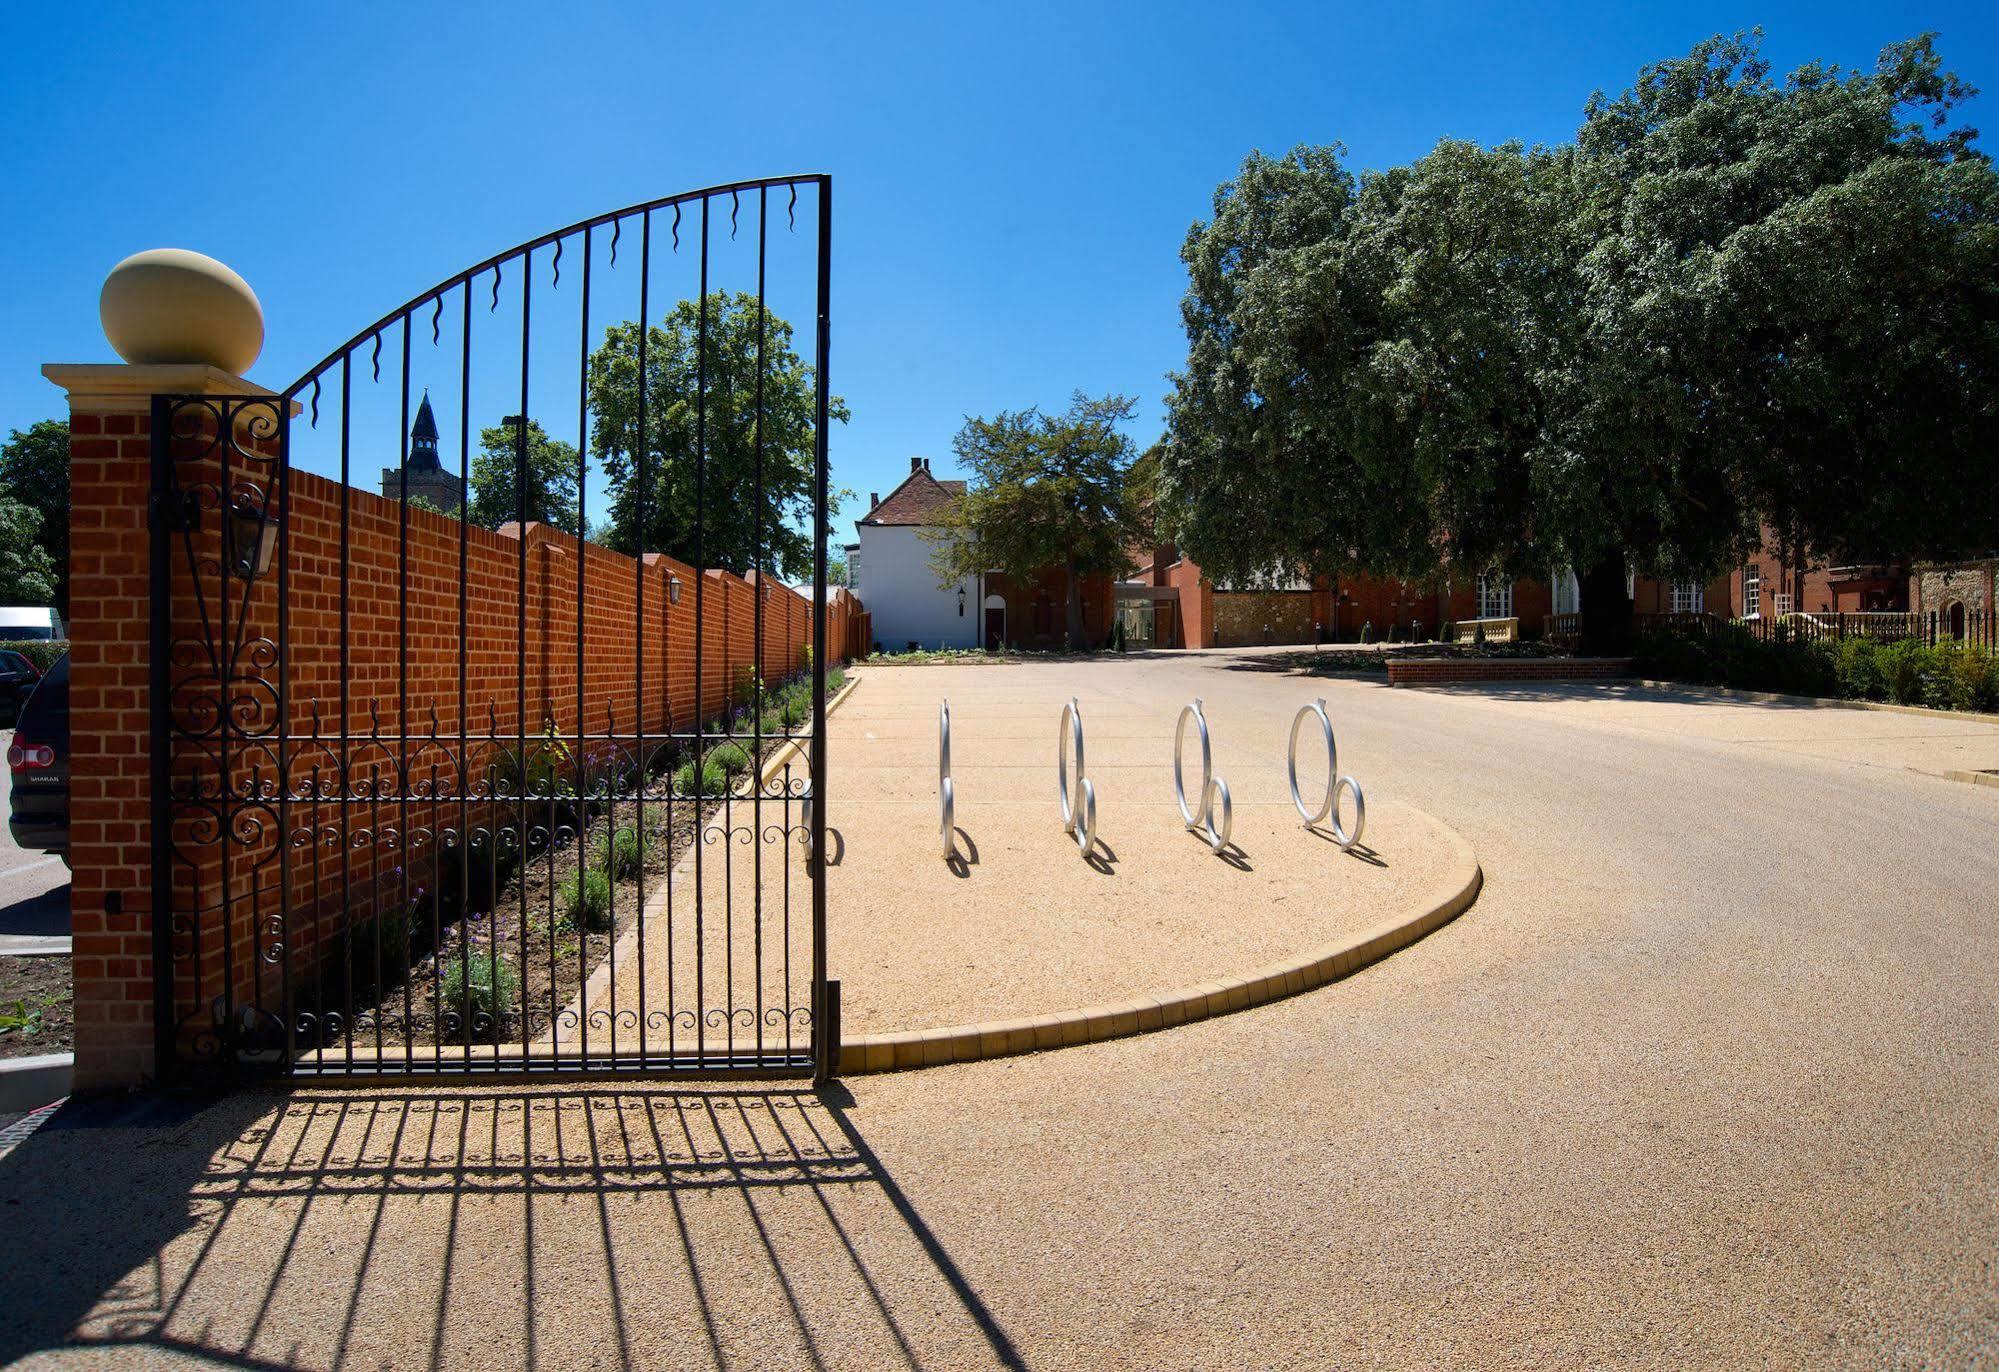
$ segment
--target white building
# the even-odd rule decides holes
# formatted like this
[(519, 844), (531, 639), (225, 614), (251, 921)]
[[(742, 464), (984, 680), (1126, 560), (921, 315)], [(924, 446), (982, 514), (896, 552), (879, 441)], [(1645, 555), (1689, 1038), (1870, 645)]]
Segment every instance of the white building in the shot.
[(979, 579), (969, 578), (942, 588), (930, 562), (934, 546), (923, 538), (923, 531), (940, 526), (943, 509), (966, 489), (963, 480), (938, 480), (931, 475), (927, 458), (912, 458), (910, 474), (884, 498), (871, 494), (869, 512), (856, 522), (858, 542), (847, 547), (850, 584), (871, 616), (873, 638), (887, 652), (912, 648), (975, 647), (980, 643), (981, 605)]

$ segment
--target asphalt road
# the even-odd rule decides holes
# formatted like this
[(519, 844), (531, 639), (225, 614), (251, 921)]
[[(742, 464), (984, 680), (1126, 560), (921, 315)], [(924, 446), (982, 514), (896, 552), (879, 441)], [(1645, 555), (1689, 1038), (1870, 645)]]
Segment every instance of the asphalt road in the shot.
[[(59, 857), (37, 851), (25, 851), (15, 844), (4, 823), (0, 823), (0, 954), (47, 948), (59, 939), (65, 947), (69, 934), (69, 872)], [(0, 821), (11, 807), (11, 777), (5, 768), (0, 768)], [(0, 730), (0, 752), (13, 741), (13, 729)]]
[(1999, 727), (1576, 687), (1424, 692), (1290, 676), (1268, 656), (1205, 655), (1043, 667), (926, 668), (944, 695), (960, 672), (1008, 672), (1026, 702), (1123, 689), (1121, 673), (1206, 701), (1227, 774), (1278, 763), (1292, 711), (1322, 693), (1340, 730), (1342, 769), (1455, 825), (1477, 848), (1488, 882), (1473, 910), (1382, 964), (1305, 997), (1149, 1036), (1034, 1056), (850, 1081), (822, 1096), (731, 1086), (700, 1092), (645, 1085), (248, 1096), (150, 1127), (44, 1128), (0, 1165), (0, 1199), (20, 1262), (0, 1268), (0, 1359), (48, 1349), (69, 1332), (133, 1346), (98, 1362), (332, 1366), (918, 1367), (1977, 1366), (1999, 1359), (1999, 793), (1917, 771), (1946, 753), (1999, 766)]

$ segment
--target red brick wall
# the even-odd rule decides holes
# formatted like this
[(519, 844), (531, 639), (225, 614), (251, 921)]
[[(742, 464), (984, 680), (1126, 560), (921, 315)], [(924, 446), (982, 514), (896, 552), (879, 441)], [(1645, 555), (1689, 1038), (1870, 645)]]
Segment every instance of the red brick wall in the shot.
[(1212, 645), (1213, 625), (1212, 587), (1204, 578), (1198, 565), (1184, 557), (1163, 570), (1162, 583), (1178, 591), (1178, 622), (1179, 636), (1176, 646), (1187, 648), (1207, 647)]
[[(407, 758), (411, 793), (457, 794), (461, 726), (475, 789), (498, 753), (552, 728), (584, 753), (632, 748), (631, 734), (683, 729), (723, 709), (750, 672), (774, 681), (801, 669), (811, 633), (811, 602), (771, 579), (757, 636), (758, 581), (715, 570), (698, 578), (687, 565), (654, 553), (639, 561), (584, 542), (544, 526), (488, 532), (303, 471), (291, 471), (286, 495), (286, 710), (288, 795), (339, 790), (344, 732), (349, 793), (375, 775), (390, 794), (398, 758)], [(79, 1087), (135, 1082), (152, 1070), (153, 1017), (149, 731), (149, 422), (145, 414), (72, 415), (72, 888)], [(338, 806), (296, 800), (233, 848), (225, 903), (219, 846), (189, 818), (176, 823), (176, 910), (207, 909), (198, 957), (184, 929), (178, 939), (176, 1004), (185, 1017), (229, 987), (241, 996), (263, 977), (267, 1006), (276, 978), (304, 966), (356, 902), (398, 895), (397, 867), (438, 863), (440, 832), (490, 818), (456, 801), (347, 806), (346, 829), (397, 830), (395, 843), (344, 844)], [(239, 675), (277, 684), (277, 665), (254, 660), (256, 638), (276, 638), (277, 567), (256, 582), (227, 581), (228, 615), (248, 624)], [(171, 612), (176, 637), (203, 638), (192, 626), (223, 609), (217, 570), (193, 571), (177, 538)], [(843, 659), (866, 630), (866, 614), (849, 594), (829, 603), (828, 638)], [(275, 750), (238, 747), (227, 777), (232, 787), (277, 780)], [(211, 508), (194, 543), (195, 563), (220, 553), (219, 522)], [(177, 750), (176, 775), (220, 778), (193, 747)], [(292, 834), (289, 899), (279, 899), (279, 834)], [(242, 688), (247, 709), (274, 719), (275, 693)], [(261, 959), (276, 937), (266, 925), (284, 911), (283, 954)], [(217, 908), (232, 910), (227, 959)], [(344, 641), (348, 689), (344, 725), (340, 689)], [(705, 670), (694, 682), (697, 625)], [(670, 604), (669, 583), (678, 577), (682, 602)], [(183, 463), (184, 489), (202, 476)]]
[[(1001, 595), (1006, 603), (1006, 633), (1009, 646), (1031, 649), (1061, 648), (1067, 631), (1067, 576), (1060, 567), (1043, 570), (1032, 580), (1021, 584), (1002, 574), (986, 578), (985, 593)], [(1085, 576), (1080, 585), (1082, 641), (1087, 646), (1101, 646), (1109, 639), (1113, 590), (1109, 576)]]

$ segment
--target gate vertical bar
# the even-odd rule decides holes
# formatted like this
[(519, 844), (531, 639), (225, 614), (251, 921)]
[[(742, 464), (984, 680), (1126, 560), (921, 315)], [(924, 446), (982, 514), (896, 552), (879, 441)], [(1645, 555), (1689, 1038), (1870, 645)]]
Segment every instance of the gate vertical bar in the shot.
[(165, 396), (151, 398), (151, 508), (149, 513), (150, 607), (151, 894), (152, 948), (154, 984), (155, 1081), (162, 1086), (172, 1086), (178, 1074), (174, 1051), (173, 886), (171, 843), (172, 812), (170, 739), (171, 548), (173, 487), (169, 441), (170, 403)]
[[(277, 697), (276, 733), (277, 747), (279, 896), (278, 905), (280, 936), (280, 1002), (284, 1019), (285, 1065), (289, 1071), (297, 1056), (296, 1027), (298, 1020), (294, 998), (292, 971), (296, 951), (291, 925), (292, 882), (291, 783), (288, 746), (292, 727), (289, 669), (288, 604), (290, 528), (290, 457), (289, 402), (281, 397), (270, 402), (275, 410), (277, 465), (274, 475), (278, 516), (276, 607)], [(271, 495), (266, 491), (267, 509)]]
[(825, 865), (826, 763), (827, 597), (828, 443), (830, 321), (831, 177), (819, 176), (815, 379), (813, 675), (813, 729), (810, 754), (812, 919), (813, 960), (812, 1015), (815, 1080), (823, 1082), (833, 1076), (837, 1027), (830, 1022), (827, 989)]
[[(706, 583), (705, 502), (708, 290), (710, 206), (708, 195), (701, 200), (699, 290), (697, 321), (695, 486), (695, 708), (694, 712), (696, 797), (706, 796), (705, 701), (705, 587)], [(694, 935), (695, 991), (694, 1005), (697, 1061), (706, 1062), (705, 939), (704, 909), (706, 892), (703, 865), (703, 815), (699, 798), (694, 807)]]

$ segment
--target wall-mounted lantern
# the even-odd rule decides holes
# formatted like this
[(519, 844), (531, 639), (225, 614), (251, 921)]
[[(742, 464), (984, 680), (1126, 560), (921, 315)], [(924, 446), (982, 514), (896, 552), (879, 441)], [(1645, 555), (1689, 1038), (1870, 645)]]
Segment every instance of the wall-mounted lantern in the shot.
[(245, 581), (253, 581), (269, 573), (278, 542), (278, 526), (265, 510), (240, 499), (232, 503), (225, 522), (227, 563), (232, 574)]
[(960, 617), (964, 617), (966, 610), (966, 590), (961, 586), (957, 592), (957, 603), (958, 613)]
[(677, 605), (681, 602), (682, 588), (682, 583), (678, 576), (670, 572), (668, 583), (668, 596), (670, 604)]

